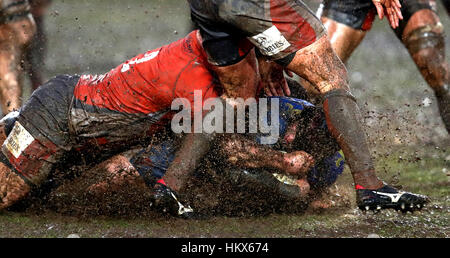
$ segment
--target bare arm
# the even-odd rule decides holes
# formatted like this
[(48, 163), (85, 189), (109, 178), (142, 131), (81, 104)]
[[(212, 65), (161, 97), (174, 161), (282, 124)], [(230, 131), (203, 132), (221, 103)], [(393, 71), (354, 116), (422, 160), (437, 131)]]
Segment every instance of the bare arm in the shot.
[(232, 135), (226, 135), (220, 143), (220, 149), (221, 155), (233, 165), (244, 168), (265, 168), (278, 170), (281, 173), (293, 175), (304, 176), (314, 164), (314, 160), (312, 156), (303, 151), (297, 151), (290, 153), (286, 153), (275, 150), (272, 149), (263, 145), (260, 145), (241, 135), (236, 134)]
[(185, 136), (179, 149), (176, 153), (175, 159), (173, 161), (170, 165), (164, 176), (164, 180), (168, 186), (173, 190), (178, 191), (183, 187), (188, 178), (197, 168), (199, 164), (203, 158), (209, 150), (213, 142), (216, 137), (214, 134), (198, 133), (190, 133)]

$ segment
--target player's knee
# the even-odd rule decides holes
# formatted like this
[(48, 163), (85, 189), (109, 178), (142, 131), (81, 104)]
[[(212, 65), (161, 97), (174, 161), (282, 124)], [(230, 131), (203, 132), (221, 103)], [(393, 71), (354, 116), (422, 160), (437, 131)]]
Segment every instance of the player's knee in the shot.
[(332, 87), (328, 89), (328, 85), (322, 85), (327, 87), (320, 92), (328, 92), (329, 90), (340, 89), (344, 90), (349, 91), (348, 79), (348, 75), (347, 70), (344, 64), (333, 49), (333, 48), (327, 37), (323, 37), (327, 39), (323, 42), (325, 42), (323, 46), (324, 50), (322, 54), (323, 70), (321, 71), (325, 74), (321, 75), (326, 79), (327, 79), (327, 83), (330, 83)]
[(317, 86), (319, 91), (324, 95), (332, 91), (339, 90), (348, 92), (350, 91), (350, 87), (349, 87), (347, 70), (346, 70), (344, 66), (342, 69), (337, 69), (336, 73), (333, 74), (326, 77), (320, 82), (319, 82)]
[(413, 55), (417, 54), (426, 56), (430, 54), (430, 51), (422, 51), (425, 49), (436, 49), (444, 51), (444, 47), (445, 43), (442, 23), (438, 22), (438, 23), (419, 27), (413, 30), (407, 35), (404, 37), (403, 42), (411, 54)]
[(445, 59), (445, 40), (442, 25), (439, 21), (437, 24), (422, 26), (415, 29), (406, 36), (403, 40), (415, 63), (430, 86), (435, 90), (437, 90), (441, 88), (442, 83), (445, 83), (448, 72), (448, 66)]
[(289, 70), (296, 72), (299, 76), (303, 77), (312, 83), (319, 92), (323, 94), (332, 90), (338, 89), (349, 90), (347, 68), (334, 51), (327, 37), (323, 37), (313, 44), (310, 49), (297, 51), (296, 55), (293, 60), (288, 66)]

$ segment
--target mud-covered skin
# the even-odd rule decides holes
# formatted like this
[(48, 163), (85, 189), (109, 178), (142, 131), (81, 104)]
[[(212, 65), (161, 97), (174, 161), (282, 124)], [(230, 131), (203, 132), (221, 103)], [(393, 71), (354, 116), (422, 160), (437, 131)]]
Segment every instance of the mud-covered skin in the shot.
[[(366, 31), (354, 29), (344, 24), (335, 21), (322, 15), (321, 19), (328, 31), (329, 38), (335, 52), (345, 64), (355, 49), (357, 48), (364, 38), (366, 34)], [(314, 93), (313, 89), (308, 91)]]
[[(302, 77), (307, 79), (325, 99), (324, 106), (324, 110), (329, 129), (341, 147), (349, 162), (355, 164), (366, 164), (371, 155), (367, 145), (367, 141), (362, 128), (362, 117), (359, 109), (354, 101), (349, 102), (344, 98), (333, 98), (332, 106), (326, 107), (327, 103), (326, 95), (336, 92), (349, 92), (349, 88), (347, 80), (347, 72), (345, 67), (339, 58), (333, 51), (328, 37), (324, 36), (314, 44), (298, 51), (293, 61), (286, 67)], [(353, 166), (352, 171), (353, 178), (368, 188), (378, 188), (382, 183), (377, 177), (374, 169), (360, 170), (360, 166)]]
[(268, 147), (259, 145), (253, 140), (245, 138), (240, 135), (230, 135), (224, 137), (220, 143), (217, 153), (232, 166), (235, 167), (247, 169), (275, 169), (280, 171), (284, 174), (291, 175), (297, 177), (305, 177), (307, 172), (313, 167), (315, 158), (304, 151), (300, 150), (287, 153), (284, 153)]
[[(450, 117), (449, 113), (450, 107), (450, 103), (448, 90), (449, 80), (449, 69), (448, 64), (445, 59), (445, 52), (444, 31), (441, 23), (436, 13), (436, 4), (434, 0), (416, 0), (402, 2), (402, 11), (404, 15), (404, 19), (400, 22), (400, 26), (395, 31), (397, 36), (402, 42), (408, 50), (422, 75), (434, 92), (438, 101), (438, 106), (444, 123), (448, 132), (450, 127)], [(373, 21), (372, 13), (374, 12), (374, 7), (367, 4), (371, 1), (349, 1), (330, 0), (324, 2), (324, 10), (321, 18), (329, 32), (332, 45), (336, 52), (345, 63), (363, 39), (366, 33), (370, 28)], [(358, 11), (354, 12), (350, 9), (350, 4), (355, 5)]]
[(445, 49), (444, 30), (438, 16), (428, 10), (421, 10), (413, 17), (412, 24), (405, 30), (403, 42), (410, 54), (423, 77), (427, 81), (428, 85), (432, 88), (438, 101), (438, 107), (445, 126), (450, 133), (450, 95), (449, 86), (450, 80), (449, 67), (445, 57)]
[(177, 192), (186, 187), (186, 183), (192, 175), (191, 173), (186, 173), (186, 171), (195, 171), (200, 165), (205, 155), (210, 151), (211, 147), (217, 140), (216, 134), (198, 133), (189, 133), (184, 138), (177, 153), (163, 178), (169, 188)]
[(22, 94), (22, 90), (19, 79), (21, 71), (21, 62), (25, 49), (30, 43), (35, 31), (35, 24), (30, 12), (30, 6), (28, 1), (19, 0), (15, 1), (14, 0), (4, 1), (0, 1), (0, 80), (0, 100), (3, 113), (4, 114), (19, 108), (21, 104), (20, 98)]
[[(284, 67), (280, 65), (275, 62), (272, 62), (266, 59), (257, 51), (258, 66), (261, 78), (261, 86), (264, 90), (266, 96), (290, 96), (291, 94), (290, 90), (283, 73)], [(290, 74), (289, 77), (293, 74), (286, 70)]]

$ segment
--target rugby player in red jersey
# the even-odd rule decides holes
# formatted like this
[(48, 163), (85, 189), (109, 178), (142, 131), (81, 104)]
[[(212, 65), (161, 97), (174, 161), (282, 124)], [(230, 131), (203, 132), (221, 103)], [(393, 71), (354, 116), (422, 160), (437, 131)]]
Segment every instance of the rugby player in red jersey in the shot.
[[(436, 11), (436, 4), (435, 0), (408, 0), (402, 1), (402, 9), (403, 19), (393, 27), (395, 33), (402, 43), (408, 50), (423, 77), (434, 92), (437, 100), (441, 116), (447, 131), (450, 132), (450, 77), (448, 64), (445, 58), (445, 50), (444, 29)], [(324, 0), (321, 6), (322, 12), (321, 19), (327, 29), (333, 49), (343, 62), (346, 62), (371, 28), (375, 15), (376, 9), (371, 0)]]
[[(170, 121), (176, 112), (171, 110), (172, 101), (178, 98), (183, 98), (194, 103), (194, 90), (201, 91), (203, 101), (209, 98), (220, 96), (220, 88), (212, 74), (203, 49), (198, 38), (198, 31), (194, 31), (184, 38), (173, 43), (140, 55), (99, 76), (87, 75), (79, 76), (59, 75), (38, 88), (19, 111), (10, 113), (0, 121), (0, 133), (2, 148), (0, 155), (0, 209), (11, 206), (32, 190), (40, 187), (54, 170), (68, 167), (79, 159), (96, 162), (136, 146), (150, 147), (156, 133), (170, 132)], [(311, 156), (301, 151), (285, 153), (267, 149), (263, 155), (272, 157), (270, 163), (266, 162), (269, 166), (287, 173), (294, 174), (307, 171), (313, 162)], [(196, 110), (197, 106), (192, 106), (192, 113)]]
[(0, 0), (0, 102), (3, 114), (7, 114), (11, 111), (16, 110), (21, 106), (22, 87), (19, 78), (21, 71), (21, 63), (20, 61), (23, 57), (25, 50), (30, 43), (35, 32), (35, 25), (34, 20), (30, 12), (30, 3), (26, 0)]
[[(58, 76), (37, 89), (20, 111), (11, 113), (0, 122), (2, 141), (0, 180), (1, 199), (0, 208), (6, 208), (22, 198), (33, 189), (39, 188), (48, 178), (54, 169), (66, 168), (81, 158), (85, 162), (96, 162), (139, 145), (145, 150), (152, 147), (154, 137), (156, 133), (170, 132), (169, 124), (175, 112), (171, 110), (172, 101), (178, 98), (186, 98), (191, 104), (194, 100), (194, 90), (201, 91), (203, 100), (221, 95), (220, 88), (212, 73), (204, 51), (200, 43), (198, 31), (194, 31), (183, 39), (168, 45), (137, 56), (103, 75), (98, 76), (86, 75), (80, 77), (66, 75)], [(246, 154), (244, 150), (248, 149), (247, 166), (271, 168), (291, 175), (306, 174), (314, 163), (314, 159), (306, 152), (293, 148), (286, 153), (267, 147), (249, 143), (238, 149), (241, 157)], [(176, 192), (159, 183), (155, 200), (168, 199), (183, 208), (183, 214), (191, 214), (191, 208), (181, 205), (176, 198)], [(400, 200), (416, 205), (424, 203), (427, 198), (405, 192)], [(145, 151), (132, 159), (138, 171), (147, 155)], [(191, 146), (190, 152), (196, 152), (195, 146)]]

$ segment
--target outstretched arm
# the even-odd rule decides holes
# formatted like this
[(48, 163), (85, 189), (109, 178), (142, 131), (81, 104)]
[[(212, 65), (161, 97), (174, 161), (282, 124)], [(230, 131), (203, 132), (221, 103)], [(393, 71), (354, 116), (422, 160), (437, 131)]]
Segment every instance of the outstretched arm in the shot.
[(197, 168), (203, 158), (210, 149), (214, 140), (215, 140), (216, 136), (215, 134), (199, 133), (190, 133), (185, 136), (179, 149), (176, 153), (175, 158), (171, 164), (163, 177), (168, 187), (177, 192), (182, 188), (189, 177)]
[(314, 164), (314, 157), (303, 151), (298, 151), (287, 153), (274, 150), (266, 146), (257, 144), (256, 142), (241, 135), (235, 134), (231, 135), (226, 135), (220, 142), (219, 148), (222, 157), (235, 166), (245, 168), (263, 168), (274, 169), (284, 174), (303, 176), (307, 173)]

